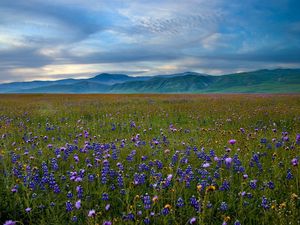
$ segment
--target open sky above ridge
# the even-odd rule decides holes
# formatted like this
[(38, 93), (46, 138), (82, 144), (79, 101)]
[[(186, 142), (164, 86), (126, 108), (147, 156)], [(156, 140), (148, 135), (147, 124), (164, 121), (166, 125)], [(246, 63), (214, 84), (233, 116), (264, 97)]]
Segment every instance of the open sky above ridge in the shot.
[(37, 80), (45, 80), (88, 77), (101, 72), (120, 73), (131, 75), (147, 75), (168, 74), (189, 71), (212, 74), (221, 74), (266, 68), (288, 67), (293, 68), (300, 68), (300, 4), (299, 0), (234, 0), (230, 1), (224, 0), (151, 0), (130, 1), (104, 0), (2, 0), (0, 0), (0, 82)]

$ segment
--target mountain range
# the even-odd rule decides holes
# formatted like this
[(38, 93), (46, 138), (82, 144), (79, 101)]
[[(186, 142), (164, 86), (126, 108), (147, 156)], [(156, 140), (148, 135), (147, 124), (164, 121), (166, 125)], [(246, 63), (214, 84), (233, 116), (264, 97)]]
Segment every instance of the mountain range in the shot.
[(215, 76), (193, 72), (188, 72), (168, 75), (146, 76), (139, 76), (135, 77), (122, 74), (113, 74), (103, 73), (91, 78), (85, 79), (65, 79), (53, 81), (44, 81), (16, 82), (0, 84), (0, 93), (300, 93), (300, 69), (279, 69), (269, 70), (265, 69), (255, 71)]

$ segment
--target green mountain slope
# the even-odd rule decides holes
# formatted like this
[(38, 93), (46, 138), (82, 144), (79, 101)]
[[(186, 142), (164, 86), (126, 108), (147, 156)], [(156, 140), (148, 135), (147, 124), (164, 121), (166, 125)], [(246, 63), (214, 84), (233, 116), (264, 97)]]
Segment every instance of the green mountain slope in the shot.
[(162, 75), (151, 77), (132, 77), (121, 74), (101, 74), (93, 78), (76, 80), (72, 79), (68, 79), (55, 81), (43, 81), (25, 82), (21, 82), (6, 84), (0, 84), (0, 93), (300, 93), (300, 69), (276, 69), (274, 70), (262, 70), (218, 76), (205, 75), (193, 72), (187, 72), (179, 74)]
[(180, 92), (187, 93), (259, 93), (296, 93), (300, 92), (300, 69), (277, 69), (275, 70), (264, 70), (219, 76), (188, 75), (166, 78), (156, 77), (148, 81), (128, 82), (113, 85), (111, 88), (111, 92), (126, 93), (143, 93), (147, 92), (160, 93), (176, 93)]

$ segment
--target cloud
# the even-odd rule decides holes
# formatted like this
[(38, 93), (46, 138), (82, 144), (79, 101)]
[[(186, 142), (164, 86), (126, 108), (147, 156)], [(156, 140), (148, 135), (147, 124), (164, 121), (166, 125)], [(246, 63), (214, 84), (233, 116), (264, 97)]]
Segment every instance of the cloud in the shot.
[(10, 68), (21, 67), (40, 67), (49, 64), (53, 62), (53, 59), (51, 58), (38, 53), (37, 49), (31, 48), (18, 48), (16, 49), (0, 51), (0, 67), (1, 69), (6, 68), (6, 69)]
[(86, 76), (104, 71), (126, 71), (131, 74), (147, 75), (194, 71), (218, 74), (244, 70), (252, 70), (265, 67), (288, 66), (295, 67), (300, 66), (300, 44), (299, 33), (300, 15), (295, 12), (299, 3), (295, 0), (278, 0), (270, 2), (266, 0), (248, 0), (242, 1), (234, 0), (229, 3), (224, 0), (188, 0), (184, 1), (176, 0), (128, 1), (114, 0), (110, 1), (56, 0), (46, 0), (42, 1), (34, 0), (21, 1), (1, 0), (0, 5), (0, 71), (0, 82), (10, 76), (11, 80), (33, 79), (57, 77)]

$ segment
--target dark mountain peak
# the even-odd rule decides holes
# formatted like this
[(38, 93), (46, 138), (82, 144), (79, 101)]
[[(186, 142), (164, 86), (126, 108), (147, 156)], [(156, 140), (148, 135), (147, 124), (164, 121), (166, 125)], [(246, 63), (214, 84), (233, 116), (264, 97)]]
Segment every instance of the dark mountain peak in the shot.
[(92, 78), (90, 79), (98, 79), (96, 80), (101, 79), (101, 80), (108, 79), (125, 79), (129, 78), (129, 76), (124, 74), (114, 74), (106, 73), (102, 73), (100, 74), (99, 74)]
[(204, 75), (196, 72), (188, 71), (181, 74), (184, 75)]

